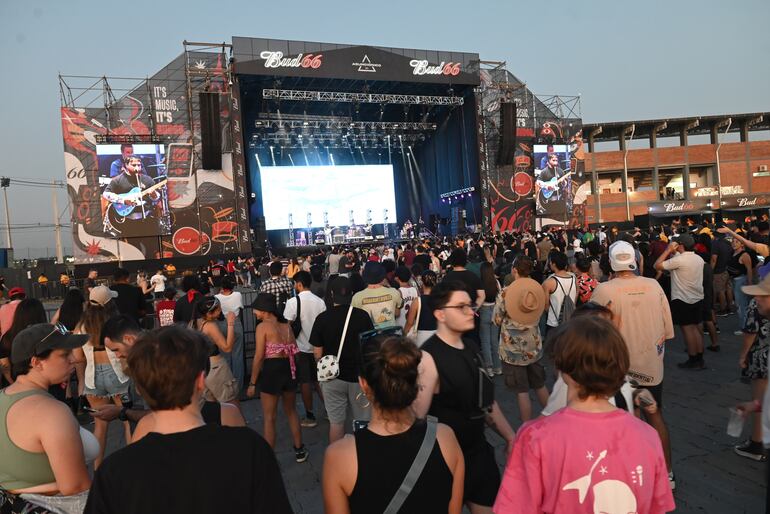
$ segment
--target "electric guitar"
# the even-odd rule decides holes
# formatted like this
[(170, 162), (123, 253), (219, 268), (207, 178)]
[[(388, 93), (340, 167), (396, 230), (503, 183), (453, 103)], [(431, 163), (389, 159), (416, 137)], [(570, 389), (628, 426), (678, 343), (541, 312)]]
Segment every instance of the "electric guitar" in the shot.
[[(138, 186), (125, 193), (116, 195), (119, 199), (115, 202), (113, 202), (112, 207), (118, 215), (125, 217), (131, 214), (137, 206), (144, 205), (148, 202), (141, 199), (145, 196), (153, 193), (157, 190), (166, 185), (168, 179), (164, 179), (154, 185), (142, 190)], [(125, 203), (126, 200), (134, 202), (130, 205)]]
[(561, 177), (557, 178), (555, 177), (547, 181), (540, 181), (540, 191), (545, 199), (548, 200), (553, 195), (557, 188), (560, 183), (573, 174), (573, 171), (570, 171)]

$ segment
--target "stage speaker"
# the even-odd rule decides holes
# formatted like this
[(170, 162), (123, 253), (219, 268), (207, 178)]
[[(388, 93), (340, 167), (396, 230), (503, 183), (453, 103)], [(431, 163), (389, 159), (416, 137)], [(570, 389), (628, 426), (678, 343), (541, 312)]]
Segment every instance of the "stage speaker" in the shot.
[(265, 220), (264, 216), (260, 216), (256, 218), (256, 222), (254, 228), (254, 240), (257, 246), (261, 247), (265, 247), (265, 241), (267, 238)]
[(217, 170), (222, 168), (222, 134), (219, 109), (219, 93), (200, 92), (199, 95), (199, 103), (201, 126), (202, 157), (201, 167), (204, 169)]
[(517, 104), (514, 102), (501, 102), (500, 107), (499, 140), (497, 158), (497, 166), (510, 165), (514, 163), (514, 156), (516, 144), (516, 120)]

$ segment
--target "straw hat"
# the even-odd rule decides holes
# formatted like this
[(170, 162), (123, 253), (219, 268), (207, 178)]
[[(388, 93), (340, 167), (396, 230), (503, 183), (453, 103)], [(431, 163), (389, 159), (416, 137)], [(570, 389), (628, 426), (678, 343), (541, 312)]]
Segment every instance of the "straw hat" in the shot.
[(540, 284), (531, 278), (519, 278), (505, 289), (505, 307), (508, 317), (517, 323), (527, 326), (532, 326), (537, 324), (544, 311), (546, 300), (545, 292)]

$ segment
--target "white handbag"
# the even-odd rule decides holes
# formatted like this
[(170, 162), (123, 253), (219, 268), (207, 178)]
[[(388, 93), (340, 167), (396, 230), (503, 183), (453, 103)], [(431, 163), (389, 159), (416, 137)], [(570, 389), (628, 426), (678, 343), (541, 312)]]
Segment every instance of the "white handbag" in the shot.
[(317, 378), (319, 382), (331, 381), (339, 376), (339, 361), (345, 340), (351, 314), (353, 308), (351, 305), (348, 310), (337, 354), (336, 356), (332, 355), (324, 355), (317, 363)]

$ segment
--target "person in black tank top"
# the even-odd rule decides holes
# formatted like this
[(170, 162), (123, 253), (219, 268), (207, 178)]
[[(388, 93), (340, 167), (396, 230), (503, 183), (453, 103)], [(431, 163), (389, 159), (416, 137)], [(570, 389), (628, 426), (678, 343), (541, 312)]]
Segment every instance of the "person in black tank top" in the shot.
[(484, 370), (478, 346), (474, 341), (462, 336), (473, 328), (474, 311), (471, 299), (462, 283), (443, 281), (436, 286), (431, 294), (434, 315), (437, 321), (437, 333), (423, 344), (420, 383), (423, 387), (413, 405), (414, 412), (419, 417), (429, 414), (452, 428), (463, 451), (465, 463), (464, 501), (473, 512), (490, 512), (500, 484), (500, 474), (493, 450), (484, 435), (485, 424), (497, 432), (511, 448), (515, 434), (494, 400), (494, 384)]
[[(347, 436), (329, 446), (324, 460), (323, 483), (325, 511), (332, 512), (349, 509), (351, 513), (379, 514), (386, 511), (404, 482), (422, 446), (429, 424), (436, 422), (416, 419), (410, 407), (418, 392), (418, 367), (422, 353), (406, 338), (381, 336), (362, 342), (360, 381), (365, 395), (372, 405), (372, 418), (367, 427), (357, 429), (352, 437)], [(462, 507), (463, 462), (461, 450), (451, 430), (446, 425), (438, 424), (427, 458), (412, 487), (399, 507), (392, 512), (421, 514), (440, 513), (460, 514)]]

